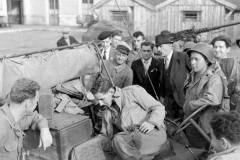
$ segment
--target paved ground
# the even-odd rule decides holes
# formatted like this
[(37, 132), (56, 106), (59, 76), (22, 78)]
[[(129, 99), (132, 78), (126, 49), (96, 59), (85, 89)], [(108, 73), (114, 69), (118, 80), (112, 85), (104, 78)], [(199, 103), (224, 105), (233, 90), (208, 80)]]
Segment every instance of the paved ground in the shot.
[[(52, 48), (56, 47), (56, 44), (57, 40), (62, 36), (61, 31), (66, 27), (58, 26), (36, 26), (20, 25), (16, 25), (9, 28), (0, 28), (0, 55), (13, 54), (27, 53), (28, 52), (35, 51)], [(78, 27), (70, 27), (70, 28), (72, 32), (71, 33), (77, 40), (81, 41), (81, 36), (86, 30), (82, 29)], [(236, 57), (240, 57), (240, 50), (238, 47), (234, 46), (232, 48), (232, 52), (231, 56)]]
[[(59, 27), (35, 26), (14, 26), (10, 28), (1, 28), (0, 31), (0, 55), (12, 54), (16, 54), (34, 51), (57, 47), (55, 46), (57, 41), (62, 35), (61, 31), (65, 28), (63, 27)], [(72, 32), (71, 33), (77, 40), (81, 41), (81, 34), (85, 31), (81, 29), (76, 27), (71, 28)]]

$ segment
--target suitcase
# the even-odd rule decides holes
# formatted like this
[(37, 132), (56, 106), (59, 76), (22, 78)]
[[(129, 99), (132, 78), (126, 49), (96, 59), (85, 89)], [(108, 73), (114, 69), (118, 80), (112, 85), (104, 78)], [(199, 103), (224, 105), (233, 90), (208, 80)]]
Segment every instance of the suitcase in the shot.
[(51, 147), (47, 148), (46, 152), (45, 150), (44, 152), (42, 148), (36, 148), (38, 147), (39, 139), (39, 131), (34, 131), (28, 130), (24, 139), (24, 150), (28, 153), (27, 155), (27, 159), (32, 160), (68, 160), (70, 152), (71, 152), (72, 148), (76, 146), (85, 142), (91, 138), (92, 132), (92, 125), (91, 121), (87, 116), (67, 114), (68, 113), (54, 113), (53, 115), (53, 119), (49, 122), (49, 126), (51, 130), (51, 133), (53, 137), (53, 143)]

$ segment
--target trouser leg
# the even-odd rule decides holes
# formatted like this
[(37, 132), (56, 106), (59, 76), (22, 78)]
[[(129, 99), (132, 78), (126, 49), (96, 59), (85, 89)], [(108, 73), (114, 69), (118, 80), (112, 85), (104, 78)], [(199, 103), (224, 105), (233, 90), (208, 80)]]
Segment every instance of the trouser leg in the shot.
[(166, 141), (167, 140), (166, 135), (165, 129), (160, 130), (162, 131), (156, 130), (154, 130), (147, 134), (142, 133), (138, 131), (130, 132), (132, 133), (126, 132), (122, 132), (115, 135), (112, 141), (114, 151), (116, 152), (118, 156), (122, 158), (124, 160), (148, 160), (153, 159), (155, 155), (159, 152), (162, 146)]

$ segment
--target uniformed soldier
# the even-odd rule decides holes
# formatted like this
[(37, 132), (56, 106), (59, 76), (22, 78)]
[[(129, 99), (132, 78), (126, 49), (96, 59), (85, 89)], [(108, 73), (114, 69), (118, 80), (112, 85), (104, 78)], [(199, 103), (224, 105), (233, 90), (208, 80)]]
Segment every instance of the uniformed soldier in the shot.
[(40, 87), (38, 83), (34, 81), (27, 79), (23, 78), (16, 81), (12, 87), (8, 99), (4, 105), (0, 109), (0, 160), (22, 160), (22, 146), (24, 134), (23, 131), (30, 127), (33, 129), (38, 128), (40, 131), (40, 145), (38, 146), (43, 146), (44, 150), (51, 145), (52, 141), (52, 137), (49, 130), (47, 120), (40, 115), (36, 112), (33, 112), (36, 108), (39, 97), (39, 91)]

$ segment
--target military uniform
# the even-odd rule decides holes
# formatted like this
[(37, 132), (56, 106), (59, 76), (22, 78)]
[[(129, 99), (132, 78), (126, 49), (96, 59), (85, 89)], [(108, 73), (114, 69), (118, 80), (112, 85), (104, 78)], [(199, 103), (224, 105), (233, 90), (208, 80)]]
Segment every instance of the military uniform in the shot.
[(26, 113), (22, 119), (18, 122), (16, 122), (13, 116), (10, 111), (8, 104), (6, 104), (0, 108), (0, 160), (21, 160), (22, 146), (23, 139), (24, 135), (23, 130), (29, 129), (30, 125), (32, 129), (35, 129), (36, 127), (41, 128), (48, 128), (48, 125), (47, 120), (40, 115), (36, 112), (30, 112)]

